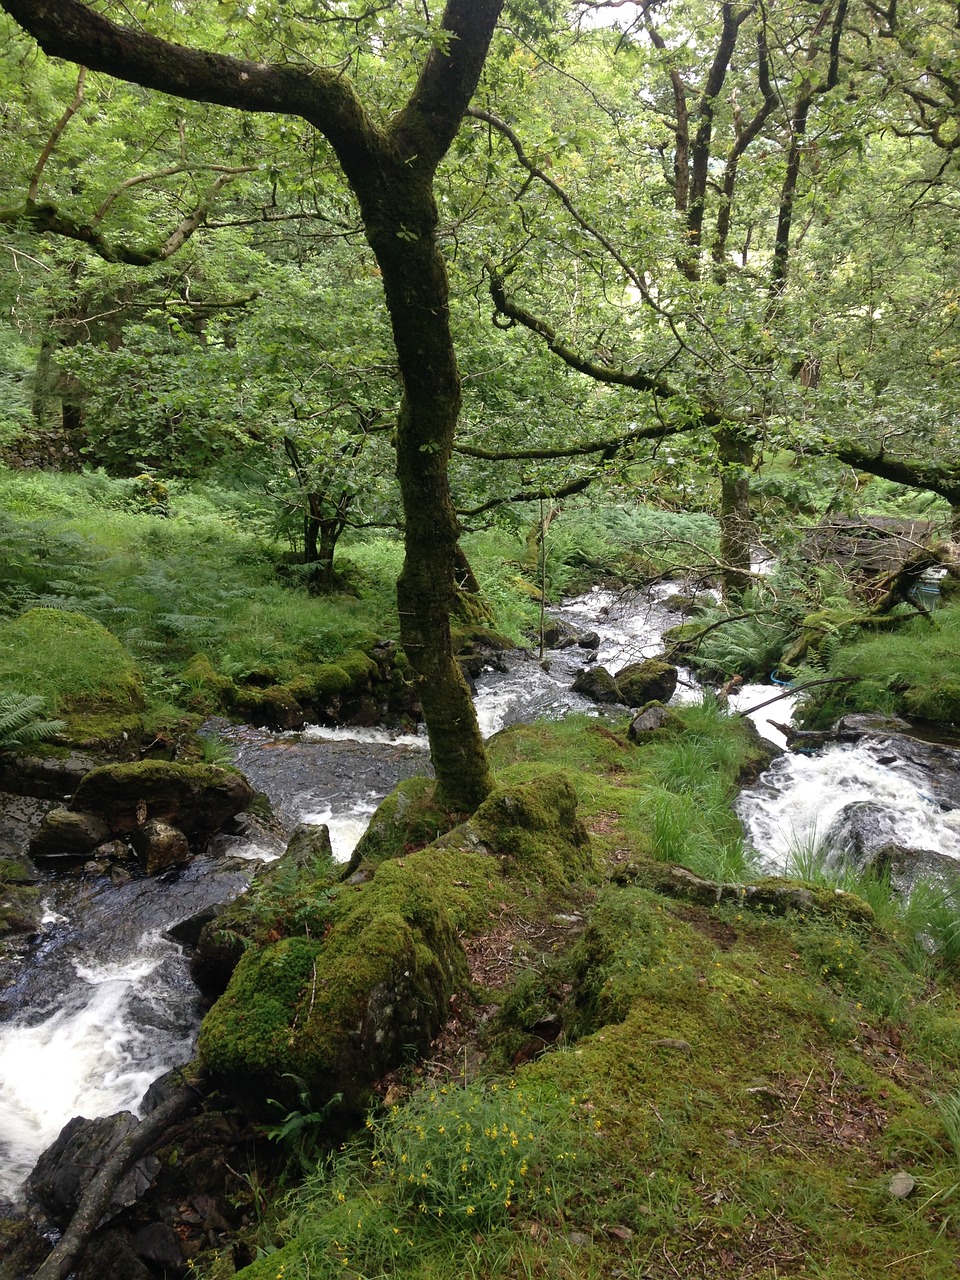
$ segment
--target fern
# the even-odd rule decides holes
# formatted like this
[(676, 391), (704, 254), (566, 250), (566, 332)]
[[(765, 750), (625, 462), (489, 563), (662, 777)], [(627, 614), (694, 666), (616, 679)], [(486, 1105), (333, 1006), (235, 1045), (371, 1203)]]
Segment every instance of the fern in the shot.
[(67, 727), (63, 720), (45, 720), (38, 717), (38, 712), (44, 707), (44, 699), (37, 695), (25, 695), (14, 692), (0, 693), (0, 751), (15, 749), (46, 741)]

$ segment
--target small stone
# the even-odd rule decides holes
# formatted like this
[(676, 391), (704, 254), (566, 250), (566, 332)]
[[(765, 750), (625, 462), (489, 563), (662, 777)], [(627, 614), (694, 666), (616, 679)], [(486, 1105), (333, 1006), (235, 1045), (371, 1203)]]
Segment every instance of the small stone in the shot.
[(654, 1047), (660, 1047), (692, 1055), (693, 1049), (690, 1043), (683, 1039), (671, 1038), (660, 1038), (652, 1042)]
[(888, 1185), (888, 1193), (897, 1199), (906, 1199), (912, 1194), (916, 1187), (916, 1180), (908, 1173), (904, 1171), (899, 1171), (892, 1176)]
[(576, 1231), (572, 1231), (566, 1233), (564, 1238), (569, 1245), (579, 1248), (589, 1247), (592, 1243), (592, 1238), (584, 1233)]

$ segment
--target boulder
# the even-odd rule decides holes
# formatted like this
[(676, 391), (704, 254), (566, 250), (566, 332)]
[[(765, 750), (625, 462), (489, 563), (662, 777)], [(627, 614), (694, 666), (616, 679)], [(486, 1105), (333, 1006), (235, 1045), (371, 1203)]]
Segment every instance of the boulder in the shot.
[(80, 752), (55, 750), (48, 754), (4, 753), (0, 756), (0, 789), (23, 795), (46, 799), (61, 799), (74, 793), (83, 776), (97, 765), (93, 757)]
[(659, 702), (651, 702), (642, 709), (632, 721), (628, 729), (628, 738), (634, 742), (641, 742), (650, 734), (665, 727), (670, 721), (672, 717), (671, 712)]
[(373, 1082), (417, 1053), (424, 1052), (445, 1023), (451, 994), (468, 980), (464, 952), (439, 895), (426, 876), (398, 862), (386, 862), (364, 886), (339, 888), (328, 929), (305, 936), (288, 937), (244, 952), (226, 990), (204, 1019), (198, 1045), (201, 1065), (218, 1087), (255, 1109), (268, 1097), (297, 1102), (291, 1079), (297, 1076), (318, 1103), (339, 1093), (347, 1106), (363, 1105)]
[(678, 676), (677, 667), (659, 658), (651, 658), (641, 662), (630, 664), (617, 673), (615, 680), (620, 692), (620, 701), (631, 707), (642, 707), (652, 701), (667, 703), (676, 689)]
[(149, 819), (131, 833), (131, 842), (146, 873), (152, 875), (186, 863), (190, 856), (189, 844), (186, 836), (180, 828), (161, 819)]
[(859, 872), (871, 871), (889, 877), (891, 887), (907, 897), (918, 882), (931, 880), (957, 885), (960, 869), (956, 859), (936, 850), (906, 846), (897, 834), (895, 813), (872, 801), (857, 801), (842, 807), (825, 834), (824, 842), (832, 864), (844, 863), (851, 865)]
[[(24, 1187), (25, 1199), (31, 1210), (38, 1211), (54, 1226), (62, 1228), (68, 1225), (90, 1180), (106, 1162), (124, 1139), (139, 1123), (131, 1112), (120, 1112), (113, 1115), (92, 1120), (78, 1116), (68, 1122), (55, 1140), (40, 1156)], [(135, 1200), (136, 1165), (117, 1189), (111, 1203), (114, 1212)], [(134, 1185), (127, 1185), (132, 1177)]]
[(572, 691), (580, 694), (600, 704), (617, 705), (623, 703), (616, 680), (603, 665), (586, 669), (579, 673), (572, 686)]
[(30, 841), (29, 853), (36, 863), (70, 863), (87, 860), (95, 849), (109, 839), (111, 830), (107, 823), (94, 813), (80, 812), (65, 808), (55, 808), (46, 814)]
[(579, 643), (579, 633), (572, 625), (561, 619), (548, 619), (545, 623), (543, 633), (543, 643), (546, 648), (560, 649), (574, 646)]
[(287, 917), (295, 916), (313, 930), (322, 932), (327, 922), (327, 888), (334, 883), (339, 867), (334, 859), (327, 826), (318, 824), (302, 824), (294, 830), (283, 856), (260, 869), (247, 891), (228, 906), (207, 910), (205, 919), (194, 917), (176, 926), (175, 940), (187, 941), (195, 947), (191, 962), (191, 975), (197, 987), (209, 999), (223, 994), (241, 958), (250, 945), (287, 930)]
[(231, 817), (248, 806), (254, 798), (254, 790), (239, 772), (213, 765), (147, 760), (133, 763), (110, 764), (90, 771), (84, 776), (70, 805), (71, 810), (102, 816), (113, 834), (128, 834), (148, 819), (158, 819), (175, 824), (193, 841), (202, 841), (214, 833)]

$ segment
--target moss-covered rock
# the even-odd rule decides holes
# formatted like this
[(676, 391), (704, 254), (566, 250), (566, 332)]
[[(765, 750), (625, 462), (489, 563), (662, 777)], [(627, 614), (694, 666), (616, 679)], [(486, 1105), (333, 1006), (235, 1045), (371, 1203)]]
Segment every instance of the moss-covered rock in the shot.
[(631, 707), (641, 707), (652, 701), (667, 703), (676, 689), (678, 676), (677, 667), (659, 658), (651, 658), (644, 661), (628, 665), (618, 672), (615, 678), (621, 695), (620, 701)]
[(589, 835), (578, 815), (576, 794), (570, 782), (561, 771), (550, 771), (531, 781), (495, 789), (468, 822), (437, 842), (441, 848), (459, 842), (481, 846), (500, 859), (505, 873), (521, 881), (534, 879), (546, 888), (561, 891), (590, 877), (594, 867)]
[(412, 868), (395, 862), (382, 864), (373, 880), (359, 887), (343, 886), (333, 903), (333, 920), (323, 937), (289, 937), (243, 955), (226, 991), (204, 1020), (198, 1045), (202, 1064), (219, 1086), (253, 1106), (265, 1097), (290, 1097), (289, 1076), (295, 1074), (318, 1100), (340, 1093), (348, 1106), (363, 1102), (373, 1081), (414, 1054), (424, 1051), (445, 1022), (450, 995), (467, 981), (465, 955), (442, 902), (427, 881)]
[(362, 866), (370, 867), (431, 843), (455, 824), (458, 817), (435, 805), (435, 781), (427, 777), (417, 776), (402, 781), (378, 806), (344, 871), (345, 878), (352, 875)]
[(86, 860), (97, 846), (109, 839), (111, 832), (109, 825), (96, 814), (58, 807), (47, 813), (31, 840), (29, 847), (30, 856), (37, 862)]
[(44, 696), (52, 711), (69, 721), (73, 716), (123, 714), (141, 710), (145, 704), (142, 675), (133, 658), (111, 632), (89, 617), (65, 610), (37, 608), (0, 625), (0, 686)]
[(254, 798), (254, 791), (243, 775), (234, 770), (212, 765), (147, 760), (138, 762), (106, 765), (90, 771), (82, 780), (70, 805), (71, 810), (99, 815), (115, 835), (131, 832), (149, 818), (173, 822), (192, 838), (203, 839), (217, 831), (225, 821), (248, 806)]
[(857, 925), (873, 925), (874, 913), (870, 905), (855, 894), (840, 891), (830, 886), (816, 885), (797, 879), (766, 877), (751, 883), (741, 884), (724, 883), (698, 875), (684, 867), (651, 862), (642, 864), (626, 864), (617, 871), (617, 881), (642, 885), (662, 894), (704, 906), (726, 904), (781, 916), (793, 913), (801, 915), (819, 914)]
[(332, 916), (333, 889), (339, 868), (334, 859), (326, 826), (303, 824), (295, 830), (283, 855), (274, 862), (262, 867), (247, 890), (202, 927), (191, 960), (191, 974), (198, 988), (209, 998), (216, 998), (224, 992), (241, 957), (249, 949), (297, 932), (322, 935)]
[(616, 680), (603, 665), (588, 668), (578, 674), (572, 686), (572, 691), (580, 694), (600, 704), (617, 705), (621, 703), (622, 699)]
[(302, 727), (305, 721), (304, 712), (298, 700), (286, 685), (273, 684), (264, 688), (249, 686), (232, 687), (228, 695), (230, 709), (248, 723), (278, 729), (293, 729)]

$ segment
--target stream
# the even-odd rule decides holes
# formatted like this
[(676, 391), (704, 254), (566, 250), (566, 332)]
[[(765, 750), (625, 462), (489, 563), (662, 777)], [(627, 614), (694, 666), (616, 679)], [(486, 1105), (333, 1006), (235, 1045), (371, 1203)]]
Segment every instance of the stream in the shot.
[[(136, 1107), (148, 1085), (166, 1070), (190, 1058), (202, 1011), (183, 949), (168, 937), (169, 928), (211, 905), (229, 901), (245, 888), (257, 865), (281, 854), (280, 840), (216, 837), (220, 847), (175, 874), (114, 884), (108, 877), (47, 879), (43, 932), (11, 986), (0, 992), (0, 1200), (14, 1198), (37, 1157), (75, 1114), (94, 1117)], [(737, 809), (761, 870), (782, 872), (796, 852), (826, 840), (851, 806), (867, 801), (881, 807), (889, 830), (898, 842), (960, 860), (960, 753), (949, 753), (936, 786), (922, 764), (897, 752), (882, 737), (802, 755), (782, 755), (756, 784), (738, 798)], [(336, 857), (346, 861), (379, 801), (403, 778), (429, 771), (426, 736), (371, 730), (309, 728), (300, 733), (277, 733), (224, 723), (218, 727), (253, 786), (269, 795), (276, 814), (288, 830), (299, 822), (327, 823)], [(596, 705), (569, 688), (587, 661), (599, 661), (612, 672), (661, 650), (663, 631), (681, 620), (662, 603), (677, 587), (666, 584), (647, 593), (594, 590), (550, 612), (580, 633), (596, 632), (600, 646), (550, 649), (544, 662), (520, 649), (503, 655), (502, 670), (487, 669), (476, 678), (476, 709), (485, 737), (517, 722), (578, 712), (600, 714)], [(787, 698), (753, 716), (761, 732), (782, 746), (783, 738), (766, 717), (785, 722), (791, 713)], [(773, 696), (770, 686), (744, 686), (731, 701), (731, 710), (746, 711)], [(697, 699), (702, 691), (692, 673), (682, 670), (674, 701)]]

